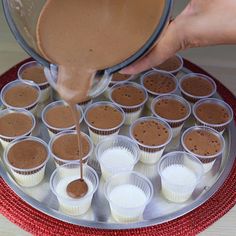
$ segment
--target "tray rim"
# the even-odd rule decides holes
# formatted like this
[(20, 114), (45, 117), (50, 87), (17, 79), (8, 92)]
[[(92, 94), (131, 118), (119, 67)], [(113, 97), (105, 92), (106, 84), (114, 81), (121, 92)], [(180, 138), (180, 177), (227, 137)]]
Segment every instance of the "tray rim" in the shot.
[[(66, 215), (43, 205), (39, 202), (25, 193), (13, 182), (4, 169), (0, 164), (0, 175), (11, 189), (24, 201), (32, 207), (37, 210), (49, 216), (54, 218), (71, 224), (99, 229), (130, 229), (141, 228), (161, 224), (175, 219), (187, 214), (200, 206), (211, 198), (219, 189), (223, 184), (227, 178), (233, 166), (235, 160), (236, 150), (232, 149), (236, 143), (236, 126), (234, 121), (230, 123), (229, 132), (229, 144), (230, 150), (228, 154), (229, 156), (222, 172), (216, 181), (206, 193), (205, 193), (191, 204), (181, 209), (176, 212), (160, 217), (150, 220), (129, 224), (110, 223), (104, 222), (97, 222), (74, 218)], [(188, 63), (205, 74), (210, 75), (199, 67), (186, 60), (184, 61)], [(183, 70), (185, 70), (188, 72), (191, 71), (187, 68)], [(186, 208), (191, 208), (189, 209), (186, 212)]]

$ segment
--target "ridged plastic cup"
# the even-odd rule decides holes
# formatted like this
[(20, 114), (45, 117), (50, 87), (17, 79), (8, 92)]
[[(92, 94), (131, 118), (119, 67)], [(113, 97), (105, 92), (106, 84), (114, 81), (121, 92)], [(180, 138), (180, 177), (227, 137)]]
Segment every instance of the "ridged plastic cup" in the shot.
[[(162, 193), (166, 199), (172, 202), (181, 203), (187, 201), (191, 196), (198, 183), (199, 183), (204, 173), (202, 163), (193, 155), (187, 152), (175, 151), (176, 152), (171, 152), (167, 154), (162, 157), (158, 164), (158, 171), (160, 175), (161, 179), (162, 189)], [(167, 178), (163, 175), (163, 171), (168, 167), (172, 166), (176, 166), (176, 165), (188, 168), (194, 174), (196, 178), (196, 182), (190, 183), (183, 183), (181, 184), (175, 182), (177, 181), (173, 178)]]
[[(189, 128), (183, 133), (183, 134), (181, 138), (181, 144), (185, 151), (195, 156), (203, 163), (204, 171), (206, 173), (211, 170), (212, 167), (215, 162), (216, 159), (221, 157), (225, 147), (225, 142), (224, 138), (221, 133), (209, 127), (205, 126), (194, 126)], [(192, 151), (186, 146), (184, 142), (186, 135), (194, 131), (206, 131), (215, 136), (218, 138), (221, 144), (221, 148), (218, 152), (213, 155), (209, 155), (205, 156), (197, 154)], [(207, 142), (206, 145), (208, 145)]]
[[(183, 67), (184, 61), (183, 63), (183, 58), (178, 54), (175, 55), (175, 56), (178, 60), (180, 64), (179, 67), (174, 70), (168, 70), (166, 71), (176, 76), (182, 69)], [(158, 67), (156, 67), (151, 68), (156, 71), (165, 71), (167, 70), (163, 70), (157, 66)]]
[[(21, 137), (16, 139), (9, 144), (6, 148), (4, 152), (4, 161), (7, 166), (9, 170), (12, 174), (16, 182), (20, 185), (24, 187), (32, 187), (37, 185), (43, 180), (45, 172), (46, 165), (50, 157), (49, 153), (48, 146), (44, 141), (36, 137), (30, 136), (32, 137)], [(17, 168), (10, 164), (8, 160), (8, 154), (11, 148), (16, 144), (26, 140), (30, 140), (35, 141), (40, 143), (46, 148), (47, 152), (47, 157), (45, 161), (38, 166), (33, 168), (27, 169), (23, 169)]]
[[(125, 124), (128, 125), (132, 124), (132, 123), (140, 117), (145, 104), (146, 103), (148, 99), (148, 95), (144, 87), (134, 82), (122, 82), (124, 83), (119, 83), (113, 86), (109, 89), (109, 99), (115, 104), (122, 108), (125, 113)], [(112, 96), (112, 92), (120, 87), (124, 87), (122, 86), (132, 86), (140, 90), (144, 93), (144, 101), (137, 105), (131, 106), (127, 106), (120, 104), (113, 99)]]
[[(100, 142), (98, 144), (95, 149), (96, 157), (100, 165), (103, 178), (106, 180), (113, 175), (124, 171), (132, 171), (135, 165), (139, 160), (139, 148), (137, 144), (131, 139), (125, 136), (119, 135), (115, 136), (104, 139)], [(125, 162), (117, 161), (114, 156), (111, 155), (111, 161), (114, 163), (108, 163), (104, 160), (102, 156), (105, 151), (114, 149), (117, 150), (118, 148), (124, 150), (125, 150), (130, 154), (132, 155), (133, 160), (126, 163)]]
[[(40, 97), (39, 102), (42, 103), (46, 101), (50, 98), (52, 91), (52, 90), (51, 86), (50, 86), (48, 81), (38, 84), (39, 88), (40, 86), (41, 93)], [(19, 68), (18, 73), (18, 78), (23, 81), (26, 81), (22, 78), (22, 74), (24, 71), (25, 70), (32, 67), (39, 67), (43, 69), (44, 71), (44, 67), (36, 61), (31, 61), (24, 64)]]
[[(58, 167), (65, 164), (69, 163), (73, 161), (77, 161), (80, 159), (76, 160), (67, 160), (63, 159), (58, 156), (56, 156), (53, 152), (53, 145), (56, 140), (63, 137), (63, 136), (70, 135), (77, 135), (77, 132), (73, 130), (65, 130), (58, 133), (51, 138), (48, 145), (49, 145), (49, 149), (51, 157), (53, 158), (57, 167)], [(89, 145), (89, 151), (87, 155), (82, 158), (83, 163), (87, 163), (88, 160), (91, 155), (92, 155), (93, 151), (93, 144), (89, 136), (86, 134), (82, 132), (81, 131), (81, 136), (85, 138), (87, 141)]]
[(16, 109), (10, 109), (8, 108), (1, 111), (0, 112), (0, 117), (2, 117), (8, 114), (15, 113), (24, 114), (31, 118), (32, 122), (32, 127), (28, 132), (24, 133), (21, 135), (20, 136), (8, 137), (1, 134), (0, 135), (1, 144), (4, 150), (6, 148), (9, 143), (18, 138), (24, 136), (30, 136), (35, 127), (36, 123), (35, 119), (31, 112), (28, 111), (24, 109), (20, 109), (14, 110)]
[[(48, 123), (45, 118), (47, 112), (51, 109), (58, 106), (68, 106), (68, 104), (62, 100), (58, 101), (56, 101), (49, 104), (43, 109), (42, 114), (42, 120), (45, 126), (47, 127), (49, 135), (51, 138), (56, 134), (62, 131), (67, 130), (75, 130), (75, 125), (68, 127), (65, 128), (55, 127), (52, 125), (48, 124)], [(83, 111), (81, 107), (77, 105), (77, 109), (80, 113), (80, 118), (79, 122), (80, 124), (83, 120)]]
[[(132, 171), (126, 171), (128, 172), (123, 172), (115, 175), (110, 178), (105, 184), (104, 190), (105, 192), (106, 199), (108, 200), (113, 218), (117, 221), (121, 223), (128, 223), (140, 221), (142, 218), (143, 213), (146, 207), (151, 200), (153, 196), (153, 187), (151, 182), (144, 176), (136, 172)], [(129, 206), (128, 204), (124, 204), (120, 205), (119, 203), (112, 201), (111, 197), (110, 196), (111, 192), (117, 187), (121, 186), (123, 185), (131, 185), (136, 187), (142, 191), (144, 193), (146, 198), (145, 202), (139, 203), (141, 204), (136, 203), (135, 206)], [(131, 196), (124, 195), (127, 193), (123, 193), (121, 197), (125, 200)], [(138, 200), (135, 197), (131, 199), (134, 201), (134, 202)]]
[[(189, 103), (182, 97), (174, 94), (170, 94), (168, 95), (160, 95), (160, 96), (155, 98), (152, 103), (151, 108), (152, 113), (157, 117), (164, 120), (165, 121), (171, 126), (173, 135), (173, 138), (177, 137), (180, 133), (183, 127), (184, 123), (189, 117), (191, 114), (191, 107)], [(187, 114), (182, 119), (174, 120), (169, 119), (160, 116), (156, 113), (155, 108), (156, 102), (157, 104), (159, 100), (160, 101), (164, 99), (171, 99), (175, 100), (179, 102), (185, 106), (187, 110)]]
[[(216, 84), (213, 79), (208, 76), (204, 75), (205, 74), (195, 73), (189, 73), (182, 77), (179, 81), (179, 88), (181, 92), (181, 93), (186, 100), (193, 104), (199, 100), (204, 98), (208, 98), (213, 96), (216, 92)], [(182, 86), (183, 81), (187, 79), (191, 78), (194, 77), (198, 77), (204, 80), (209, 82), (212, 86), (212, 92), (207, 95), (203, 96), (197, 96), (189, 93), (184, 90)]]
[[(85, 111), (84, 116), (85, 123), (87, 124), (89, 130), (89, 134), (95, 145), (99, 142), (105, 138), (114, 136), (119, 134), (120, 129), (124, 123), (125, 119), (125, 114), (123, 110), (118, 106), (110, 102), (100, 101), (102, 102), (97, 102), (90, 105), (89, 105)], [(122, 116), (122, 120), (120, 124), (114, 127), (105, 129), (95, 127), (94, 125), (90, 123), (87, 117), (89, 111), (99, 106), (108, 106), (113, 108), (117, 110), (121, 115)]]
[[(205, 98), (207, 99), (202, 99), (195, 103), (192, 110), (193, 110), (193, 114), (196, 120), (198, 125), (202, 125), (210, 127), (222, 133), (223, 133), (225, 129), (229, 124), (232, 121), (233, 117), (233, 111), (231, 107), (225, 102), (219, 99), (213, 98)], [(203, 105), (201, 104), (214, 104), (219, 105), (225, 109), (226, 109), (227, 112), (229, 116), (229, 120), (224, 123), (215, 124), (206, 122), (198, 117), (197, 113), (196, 112), (199, 106)]]
[[(41, 93), (39, 86), (35, 83), (31, 81), (26, 81), (22, 82), (21, 80), (15, 80), (7, 84), (2, 88), (1, 93), (1, 100), (4, 106), (8, 107), (6, 108), (17, 109), (25, 109), (29, 111), (34, 115), (37, 116), (38, 110), (38, 104), (40, 99)], [(9, 104), (5, 101), (4, 97), (7, 90), (18, 85), (19, 85), (25, 84), (30, 86), (36, 89), (38, 93), (38, 96), (36, 100), (31, 104), (25, 107), (16, 107)]]
[[(137, 143), (140, 149), (140, 161), (146, 164), (155, 164), (161, 157), (165, 149), (165, 148), (170, 142), (172, 138), (172, 130), (169, 124), (163, 120), (160, 119), (155, 117), (142, 117), (135, 121), (131, 126), (129, 130), (130, 137)], [(142, 122), (146, 122), (147, 121), (153, 121), (159, 123), (165, 127), (167, 129), (169, 134), (167, 139), (166, 142), (159, 145), (153, 146), (146, 145), (136, 140), (135, 136), (133, 135), (133, 131), (136, 125), (137, 125)]]
[[(51, 190), (56, 196), (58, 200), (59, 204), (59, 210), (66, 214), (76, 216), (82, 215), (88, 211), (91, 205), (92, 200), (93, 196), (96, 191), (98, 187), (99, 181), (96, 171), (87, 165), (83, 165), (83, 177), (88, 186), (88, 191), (86, 195), (81, 198), (76, 199), (69, 196), (66, 194), (65, 196), (67, 184), (75, 180), (80, 178), (80, 162), (74, 162), (68, 163), (56, 169), (51, 176), (50, 181), (50, 186)], [(65, 191), (61, 192), (61, 188)], [(63, 171), (66, 169), (68, 171)]]

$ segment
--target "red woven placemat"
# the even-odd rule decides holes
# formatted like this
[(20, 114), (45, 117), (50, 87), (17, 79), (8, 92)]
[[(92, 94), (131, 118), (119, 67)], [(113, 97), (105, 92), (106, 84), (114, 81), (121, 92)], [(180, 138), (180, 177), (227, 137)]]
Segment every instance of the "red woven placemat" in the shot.
[[(126, 230), (102, 230), (77, 226), (63, 222), (48, 216), (31, 207), (16, 195), (0, 177), (0, 212), (11, 221), (25, 230), (35, 235), (66, 235), (74, 236), (78, 235), (82, 236), (89, 235), (113, 235), (120, 236), (143, 235), (153, 236), (160, 235), (164, 236), (171, 235), (171, 236), (178, 235), (194, 235), (202, 231), (219, 219), (233, 207), (236, 203), (236, 162), (235, 162), (230, 174), (218, 192), (205, 203), (193, 211), (175, 220), (165, 223), (156, 226), (138, 229)], [(225, 101), (231, 105), (236, 115), (236, 97), (218, 81), (216, 81), (218, 88), (218, 93), (222, 96)], [(25, 61), (12, 68), (0, 77), (0, 89), (8, 82), (16, 78), (17, 68)], [(205, 71), (186, 60), (185, 61), (185, 66), (195, 72), (207, 74)], [(236, 118), (234, 114), (234, 122)]]

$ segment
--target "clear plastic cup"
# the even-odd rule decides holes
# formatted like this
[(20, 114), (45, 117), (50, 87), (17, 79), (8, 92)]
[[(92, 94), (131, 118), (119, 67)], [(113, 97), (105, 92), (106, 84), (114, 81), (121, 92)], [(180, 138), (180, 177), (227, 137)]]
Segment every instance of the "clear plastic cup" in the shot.
[(167, 62), (165, 62), (159, 66), (154, 67), (151, 69), (158, 71), (166, 71), (174, 75), (177, 75), (182, 69), (184, 64), (183, 59), (179, 54), (176, 54), (174, 57), (178, 60), (179, 64), (179, 66), (176, 66), (175, 70), (174, 68), (168, 68), (167, 64), (164, 68), (163, 66), (166, 64), (163, 64)]
[(32, 126), (27, 132), (20, 134), (22, 135), (16, 136), (11, 136), (13, 137), (6, 136), (0, 133), (0, 138), (3, 149), (5, 149), (8, 144), (14, 140), (20, 137), (25, 136), (30, 136), (35, 127), (36, 123), (35, 119), (31, 112), (28, 111), (24, 109), (16, 109), (18, 110), (12, 109), (5, 109), (1, 111), (0, 112), (0, 118), (4, 116), (12, 113), (23, 114), (29, 117), (32, 121)]
[[(181, 143), (185, 151), (195, 156), (203, 163), (204, 171), (205, 173), (211, 170), (212, 167), (215, 162), (216, 159), (221, 157), (225, 147), (225, 142), (224, 138), (220, 133), (213, 129), (209, 127), (203, 126), (195, 126), (191, 127), (184, 132), (181, 138)], [(213, 155), (208, 154), (206, 155), (200, 155), (194, 152), (194, 150), (191, 150), (186, 146), (185, 141), (186, 137), (193, 131), (200, 131), (198, 132), (204, 131), (208, 132), (216, 137), (219, 141), (221, 145), (221, 149), (216, 153)], [(206, 146), (209, 146), (209, 143), (206, 143)], [(192, 142), (194, 141), (193, 139)]]
[[(84, 119), (88, 127), (90, 136), (94, 143), (95, 144), (107, 137), (111, 137), (118, 134), (120, 130), (120, 129), (124, 123), (125, 119), (125, 115), (123, 110), (118, 106), (110, 102), (100, 101), (102, 102), (98, 102), (94, 103), (87, 107), (86, 111), (85, 109)], [(121, 114), (122, 118), (121, 123), (118, 125), (114, 127), (105, 129), (95, 127), (94, 125), (90, 123), (87, 117), (88, 116), (88, 112), (97, 107), (99, 107), (100, 106), (107, 106), (111, 107), (115, 109)], [(111, 115), (110, 117), (109, 115), (109, 119), (112, 119)]]
[[(148, 96), (146, 90), (140, 85), (134, 82), (127, 82), (123, 83), (119, 83), (113, 86), (109, 89), (109, 99), (115, 104), (121, 107), (125, 113), (125, 124), (128, 125), (132, 124), (134, 121), (140, 117), (145, 104), (147, 102), (148, 98)], [(112, 94), (115, 89), (118, 89), (124, 86), (131, 86), (136, 88), (143, 92), (144, 96), (144, 100), (137, 105), (132, 106), (128, 106), (120, 104), (117, 102), (112, 98)]]
[[(88, 191), (86, 195), (82, 197), (77, 199), (73, 198), (66, 194), (66, 188), (69, 183), (77, 179), (80, 179), (80, 162), (70, 162), (56, 169), (51, 176), (50, 181), (50, 187), (52, 191), (56, 196), (58, 200), (59, 204), (59, 210), (66, 214), (76, 216), (81, 215), (85, 213), (89, 210), (93, 196), (96, 191), (98, 187), (99, 181), (96, 171), (87, 165), (83, 165), (83, 178), (88, 186)], [(67, 169), (67, 171), (63, 170)]]
[[(73, 130), (65, 130), (58, 133), (51, 138), (49, 142), (49, 148), (50, 154), (54, 160), (57, 167), (58, 167), (65, 164), (74, 161), (78, 161), (76, 160), (68, 160), (62, 159), (62, 158), (58, 156), (53, 153), (53, 145), (56, 140), (60, 138), (63, 138), (63, 136), (72, 135), (76, 135), (77, 137), (77, 132)], [(88, 135), (82, 132), (81, 133), (82, 137), (85, 138), (88, 143), (89, 147), (89, 153), (88, 151), (87, 155), (83, 156), (82, 161), (83, 159), (83, 163), (87, 163), (89, 157), (92, 155), (93, 151), (93, 144), (91, 140)], [(64, 146), (66, 145), (64, 142)]]
[[(146, 164), (153, 164), (157, 162), (159, 160), (163, 153), (165, 149), (165, 148), (170, 142), (172, 138), (172, 130), (169, 124), (166, 122), (158, 118), (154, 117), (142, 117), (135, 121), (131, 126), (129, 130), (130, 136), (138, 145), (140, 150), (140, 161)], [(133, 133), (135, 126), (141, 123), (145, 123), (146, 122), (153, 122), (158, 123), (162, 125), (167, 129), (168, 133), (168, 137), (166, 141), (165, 142), (158, 145), (146, 145), (137, 140)], [(145, 135), (148, 135), (147, 131), (145, 131)]]
[[(17, 183), (22, 186), (25, 187), (32, 187), (38, 185), (43, 179), (44, 178), (46, 165), (50, 157), (47, 144), (42, 140), (36, 137), (31, 136), (29, 137), (21, 137), (16, 139), (9, 144), (6, 148), (4, 152), (4, 161), (9, 170)], [(38, 166), (35, 167), (30, 169), (22, 169), (14, 167), (8, 160), (8, 154), (12, 147), (17, 144), (24, 141), (27, 140), (34, 141), (40, 143), (44, 146), (47, 151), (47, 157), (45, 161)]]
[[(183, 98), (177, 95), (173, 94), (168, 94), (170, 95), (161, 95), (153, 100), (151, 107), (151, 110), (154, 115), (159, 118), (162, 119), (168, 123), (172, 129), (173, 137), (173, 138), (177, 137), (180, 133), (183, 127), (184, 123), (189, 117), (191, 114), (191, 107), (189, 103)], [(177, 101), (181, 103), (187, 110), (187, 113), (183, 118), (179, 119), (167, 119), (166, 117), (162, 117), (156, 113), (155, 109), (155, 105), (160, 101), (165, 99), (168, 99)], [(175, 108), (170, 108), (173, 109)]]
[(109, 137), (99, 142), (95, 149), (96, 157), (100, 165), (103, 178), (106, 180), (107, 179), (113, 175), (123, 171), (132, 171), (139, 159), (139, 148), (137, 144), (131, 139), (125, 136), (117, 135), (118, 136)]
[[(47, 127), (49, 135), (51, 138), (56, 134), (62, 131), (67, 130), (75, 130), (75, 125), (71, 126), (64, 128), (66, 127), (56, 127), (51, 124), (50, 124), (46, 121), (45, 117), (48, 111), (53, 108), (59, 106), (68, 106), (68, 104), (62, 100), (58, 101), (56, 101), (49, 104), (43, 109), (42, 114), (42, 120), (45, 126)], [(83, 111), (81, 107), (77, 105), (77, 109), (80, 114), (80, 119), (79, 123), (81, 123), (83, 119)]]
[[(182, 95), (185, 99), (191, 103), (194, 103), (201, 99), (211, 97), (216, 93), (216, 84), (213, 79), (210, 78), (210, 77), (203, 74), (195, 73), (190, 73), (182, 77), (179, 81), (179, 87)], [(188, 80), (186, 79), (195, 78), (193, 77), (197, 77), (202, 79), (210, 83), (212, 87), (212, 91), (209, 94), (201, 96), (202, 95), (196, 96), (198, 95), (191, 94), (183, 89), (182, 85), (183, 81)], [(199, 90), (201, 90), (201, 87), (199, 87)]]
[(201, 162), (193, 155), (187, 152), (175, 151), (176, 152), (171, 152), (167, 154), (162, 157), (158, 164), (158, 171), (161, 177), (162, 191), (163, 194), (166, 199), (172, 202), (181, 203), (187, 201), (191, 196), (194, 190), (200, 181), (203, 175), (203, 167)]
[[(219, 99), (211, 98), (205, 98), (207, 99), (202, 99), (195, 103), (193, 107), (193, 114), (197, 122), (197, 125), (202, 125), (207, 126), (213, 128), (218, 131), (222, 133), (223, 133), (225, 129), (232, 120), (233, 118), (233, 111), (231, 107), (226, 103), (223, 101)], [(218, 105), (220, 106), (228, 112), (229, 117), (228, 121), (227, 121), (223, 123), (217, 123), (219, 124), (207, 122), (200, 118), (197, 114), (197, 109), (203, 105), (203, 104), (207, 104)], [(205, 112), (205, 115), (211, 115), (210, 113), (209, 106), (208, 108)], [(214, 113), (211, 114), (214, 115)]]
[[(4, 106), (8, 107), (6, 108), (17, 109), (24, 109), (28, 110), (33, 114), (36, 116), (38, 111), (38, 105), (40, 97), (40, 93), (41, 94), (39, 86), (35, 83), (31, 81), (26, 81), (22, 82), (21, 80), (15, 80), (7, 84), (2, 88), (1, 93), (1, 100)], [(18, 107), (11, 105), (6, 102), (4, 97), (7, 91), (12, 88), (19, 85), (27, 85), (32, 87), (37, 90), (38, 94), (37, 99), (30, 104), (30, 105), (23, 107)]]
[[(46, 101), (50, 98), (52, 90), (50, 85), (48, 81), (46, 81), (42, 83), (38, 83), (39, 88), (40, 86), (41, 93), (40, 97), (39, 102), (42, 103)], [(22, 78), (22, 74), (26, 69), (30, 68), (35, 67), (43, 68), (41, 69), (44, 70), (44, 67), (36, 61), (32, 61), (24, 64), (19, 68), (18, 73), (18, 78), (23, 81), (26, 81)], [(32, 81), (34, 81), (33, 78)], [(45, 77), (46, 79), (46, 76)]]
[[(143, 212), (148, 204), (151, 200), (153, 196), (153, 187), (151, 182), (144, 176), (136, 172), (132, 171), (124, 172), (115, 175), (110, 178), (105, 184), (104, 188), (105, 196), (109, 203), (112, 215), (115, 220), (121, 223), (125, 223), (136, 222), (142, 219)], [(113, 197), (115, 191), (118, 197)]]
[[(152, 70), (150, 71), (149, 71), (143, 75), (142, 75), (140, 80), (143, 87), (147, 90), (149, 97), (148, 96), (147, 106), (150, 110), (151, 108), (151, 104), (154, 98), (161, 95), (166, 94), (171, 94), (176, 92), (178, 88), (178, 82), (175, 76), (172, 74), (168, 72), (162, 71), (158, 71)], [(152, 75), (156, 75), (156, 77), (152, 77), (152, 79), (158, 81), (160, 77), (162, 77), (170, 79), (175, 83), (175, 87), (172, 89), (167, 89), (166, 92), (156, 92), (153, 90), (149, 88), (148, 89), (146, 85), (145, 87), (145, 79), (146, 81), (149, 76), (154, 76)]]

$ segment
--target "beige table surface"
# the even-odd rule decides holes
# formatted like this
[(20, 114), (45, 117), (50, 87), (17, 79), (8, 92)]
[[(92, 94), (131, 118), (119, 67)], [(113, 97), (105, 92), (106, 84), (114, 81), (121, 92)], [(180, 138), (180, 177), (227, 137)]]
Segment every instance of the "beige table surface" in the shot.
[[(18, 62), (27, 57), (27, 55), (23, 51), (18, 45), (11, 34), (5, 22), (3, 15), (1, 5), (0, 8), (0, 75), (9, 68)], [(206, 236), (210, 235), (215, 236), (223, 235), (226, 236), (236, 235), (236, 206), (223, 217), (203, 232), (202, 231), (201, 235)], [(211, 65), (213, 64), (208, 65), (204, 64), (203, 66), (214, 75), (218, 78), (236, 95), (236, 67), (222, 67)], [(4, 217), (0, 214), (0, 236), (25, 236), (30, 234), (21, 229), (9, 221)], [(201, 56), (198, 49), (198, 51), (189, 52), (185, 53), (188, 58), (198, 63), (198, 64), (202, 62), (204, 55)], [(236, 50), (235, 52), (235, 46), (232, 50), (228, 50), (231, 57), (235, 58), (235, 64), (236, 62), (236, 57), (234, 57)], [(215, 48), (216, 52), (219, 49)]]

